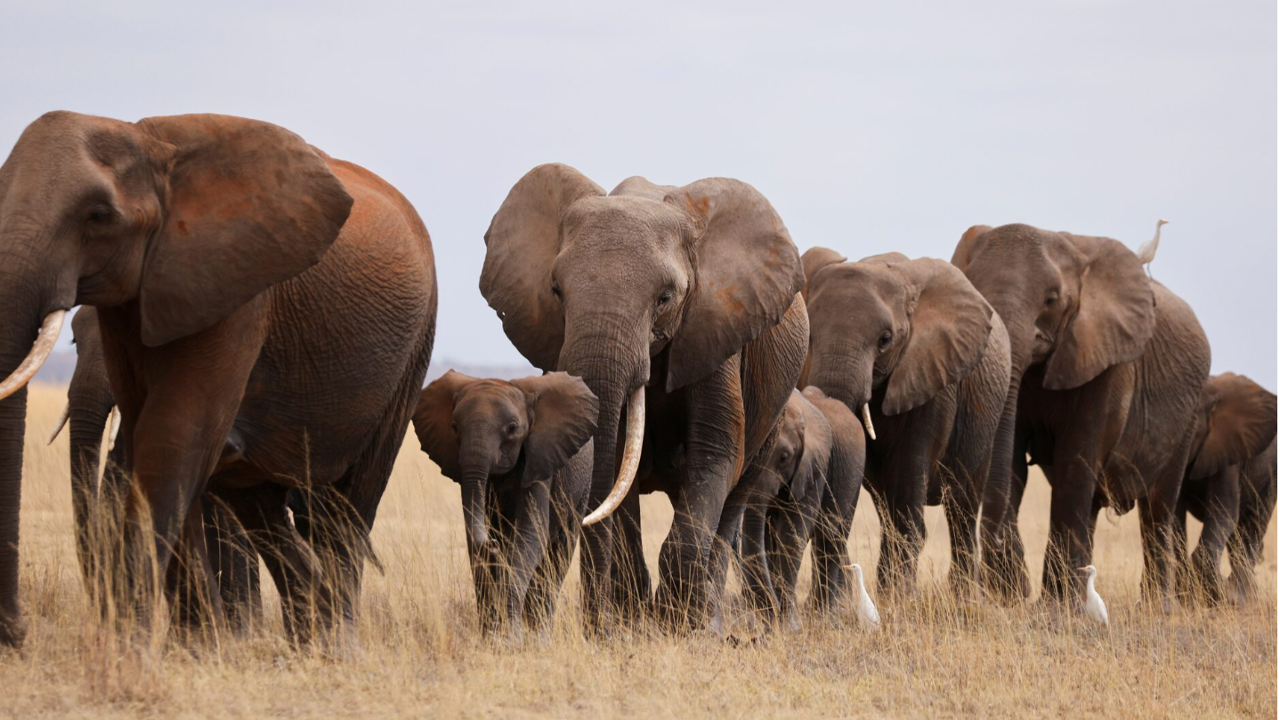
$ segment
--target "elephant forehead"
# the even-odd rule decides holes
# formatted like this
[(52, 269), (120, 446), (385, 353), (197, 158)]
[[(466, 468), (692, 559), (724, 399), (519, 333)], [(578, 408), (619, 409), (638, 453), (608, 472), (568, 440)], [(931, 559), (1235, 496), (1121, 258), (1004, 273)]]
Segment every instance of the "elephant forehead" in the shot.
[(564, 219), (564, 237), (568, 246), (622, 247), (639, 250), (644, 248), (667, 249), (681, 243), (683, 220), (681, 213), (669, 204), (638, 196), (587, 197), (571, 206)]
[(809, 311), (812, 316), (819, 316), (829, 312), (844, 314), (855, 308), (859, 314), (868, 314), (881, 318), (891, 314), (891, 308), (905, 305), (908, 297), (905, 277), (890, 265), (879, 263), (846, 263), (827, 267), (816, 273), (810, 292)]
[(495, 380), (480, 380), (460, 390), (454, 404), (454, 414), (458, 416), (495, 415), (499, 413), (514, 413), (522, 419), (526, 403), (524, 393), (518, 388), (506, 382)]

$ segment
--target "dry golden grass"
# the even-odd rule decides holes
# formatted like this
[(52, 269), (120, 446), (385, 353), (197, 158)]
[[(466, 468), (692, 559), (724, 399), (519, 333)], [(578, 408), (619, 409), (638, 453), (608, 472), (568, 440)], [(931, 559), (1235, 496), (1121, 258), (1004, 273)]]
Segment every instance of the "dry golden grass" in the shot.
[[(167, 642), (156, 654), (115, 650), (97, 629), (79, 582), (72, 541), (66, 438), (47, 448), (43, 440), (64, 400), (64, 389), (37, 385), (31, 391), (22, 522), (22, 592), (30, 628), (25, 650), (0, 655), (0, 712), (7, 715), (293, 717), (358, 715), (724, 717), (979, 716), (1275, 717), (1277, 697), (1276, 551), (1274, 521), (1259, 575), (1263, 599), (1251, 609), (1208, 610), (1176, 608), (1171, 616), (1155, 616), (1137, 604), (1141, 558), (1135, 516), (1101, 519), (1098, 534), (1099, 586), (1111, 608), (1112, 628), (1106, 633), (1032, 603), (1008, 610), (990, 605), (958, 608), (938, 581), (949, 563), (941, 512), (929, 509), (922, 598), (904, 607), (882, 605), (883, 631), (868, 637), (846, 621), (809, 624), (802, 633), (777, 635), (738, 648), (704, 637), (624, 636), (603, 644), (585, 641), (577, 631), (577, 568), (566, 583), (557, 630), (548, 642), (510, 650), (477, 636), (456, 485), (442, 478), (412, 442), (406, 444), (380, 512), (373, 538), (387, 573), (369, 573), (358, 629), (360, 650), (339, 662), (316, 652), (293, 651), (283, 639), (274, 591), (267, 592), (268, 627), (257, 636), (192, 647)], [(1046, 530), (1048, 487), (1036, 477), (1021, 523), (1037, 579)], [(851, 545), (854, 559), (871, 568), (876, 561), (877, 523), (868, 501), (860, 506)], [(655, 558), (671, 514), (665, 499), (655, 495), (643, 501), (648, 558)]]

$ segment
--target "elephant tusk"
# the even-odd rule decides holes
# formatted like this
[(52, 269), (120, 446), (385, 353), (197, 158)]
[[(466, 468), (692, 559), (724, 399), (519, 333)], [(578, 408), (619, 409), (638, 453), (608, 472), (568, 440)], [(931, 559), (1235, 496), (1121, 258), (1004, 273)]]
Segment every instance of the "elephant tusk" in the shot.
[(114, 449), (121, 422), (121, 415), (118, 406), (113, 406), (109, 417), (108, 426), (108, 440), (107, 447), (108, 453)]
[(645, 398), (644, 387), (640, 386), (632, 393), (628, 400), (627, 431), (620, 471), (613, 489), (600, 506), (582, 521), (582, 526), (589, 526), (606, 518), (616, 510), (626, 497), (634, 481), (639, 465), (645, 420)]
[(53, 430), (49, 436), (46, 444), (51, 445), (58, 436), (69, 420), (70, 407), (69, 402), (64, 406)]
[(869, 404), (864, 403), (862, 407), (862, 421), (869, 436), (872, 441), (876, 441), (876, 435), (869, 408)]
[(25, 386), (48, 358), (52, 351), (62, 327), (67, 310), (56, 310), (48, 315), (43, 322), (38, 336), (34, 343), (31, 351), (18, 367), (0, 385), (0, 400), (7, 398)]

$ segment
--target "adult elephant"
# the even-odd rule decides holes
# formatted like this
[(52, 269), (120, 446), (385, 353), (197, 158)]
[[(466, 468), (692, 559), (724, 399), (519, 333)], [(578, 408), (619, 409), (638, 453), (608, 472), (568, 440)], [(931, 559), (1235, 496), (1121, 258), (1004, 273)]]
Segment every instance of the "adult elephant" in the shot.
[(1190, 589), (1215, 604), (1225, 598), (1218, 566), (1224, 549), (1230, 549), (1232, 571), (1230, 582), (1237, 602), (1252, 595), (1254, 569), (1275, 502), (1275, 442), (1277, 431), (1277, 396), (1248, 378), (1231, 372), (1211, 377), (1203, 388), (1195, 422), (1194, 439), (1175, 519), (1175, 548), (1179, 565), (1187, 560), (1186, 516), (1188, 512), (1204, 524), (1197, 547), (1189, 559), (1189, 566), (1179, 579), (1194, 584)]
[(1009, 329), (1012, 372), (983, 508), (984, 556), (988, 586), (1005, 596), (1024, 596), (1030, 591), (1015, 517), (1025, 488), (1028, 452), (1052, 484), (1049, 537), (1043, 580), (1047, 596), (1062, 598), (1082, 592), (1082, 576), (1075, 568), (1089, 564), (1097, 512), (1107, 504), (1123, 512), (1140, 503), (1145, 509), (1142, 531), (1148, 592), (1172, 593), (1171, 528), (1192, 439), (1192, 415), (1210, 368), (1209, 342), (1190, 307), (1161, 284), (1147, 278), (1135, 253), (1113, 239), (1041, 230), (1018, 224), (996, 227), (974, 226), (963, 234), (952, 259), (995, 309)]
[[(584, 520), (584, 612), (588, 628), (605, 628), (610, 590), (632, 616), (649, 598), (649, 581), (640, 546), (638, 492), (665, 491), (671, 498), (676, 517), (660, 555), (659, 609), (681, 625), (702, 625), (708, 608), (708, 563), (713, 534), (724, 529), (720, 514), (745, 465), (763, 450), (800, 371), (809, 327), (799, 291), (804, 279), (797, 251), (780, 217), (760, 193), (746, 183), (724, 178), (704, 179), (680, 188), (656, 185), (635, 176), (608, 193), (576, 170), (560, 163), (536, 166), (513, 187), (486, 232), (487, 253), (479, 286), (516, 348), (535, 366), (581, 377), (600, 401), (589, 499), (595, 511)], [(608, 517), (621, 504), (620, 518)]]
[[(317, 609), (321, 626), (353, 611), (369, 530), (425, 374), (434, 335), (436, 288), (430, 238), (412, 206), (386, 182), (356, 165), (328, 157), (289, 131), (269, 123), (218, 115), (155, 117), (135, 123), (55, 111), (27, 127), (0, 171), (0, 307), (6, 309), (0, 342), (0, 485), (0, 640), (16, 645), (23, 637), (17, 598), (17, 520), (26, 383), (47, 355), (67, 309), (78, 304), (97, 306), (106, 367), (123, 421), (117, 446), (134, 488), (124, 503), (124, 537), (110, 566), (122, 569), (117, 607), (136, 606), (144, 622), (150, 617), (154, 567), (164, 572), (175, 557), (210, 578), (201, 520), (205, 487), (220, 492), (253, 538), (285, 600), (286, 625), (296, 638), (307, 638)], [(291, 487), (305, 489), (306, 502), (297, 503), (291, 523), (285, 497)], [(317, 567), (299, 531), (322, 561)], [(217, 593), (204, 588), (217, 613)]]
[[(101, 548), (94, 545), (106, 542), (110, 526), (101, 523), (123, 500), (121, 491), (126, 473), (121, 454), (114, 449), (119, 419), (106, 368), (96, 307), (82, 306), (72, 319), (73, 341), (78, 356), (68, 390), (68, 403), (49, 439), (51, 444), (64, 427), (69, 425), (70, 473), (77, 555), (88, 592), (92, 595), (104, 589), (108, 576), (100, 574), (96, 564)], [(202, 502), (206, 540), (213, 573), (218, 582), (221, 598), (231, 627), (243, 633), (261, 616), (259, 559), (247, 534), (224, 503), (217, 498), (207, 498)], [(189, 579), (173, 571), (166, 580), (170, 597), (175, 603), (175, 619), (185, 624), (199, 624), (201, 608), (186, 606), (181, 600), (197, 600), (198, 594), (186, 592)], [(101, 455), (105, 428), (109, 432), (107, 446), (110, 457), (103, 469)]]
[(991, 462), (993, 446), (1009, 382), (1010, 364), (1009, 336), (998, 315), (957, 268), (936, 258), (909, 259), (895, 252), (851, 263), (831, 249), (813, 248), (805, 253), (806, 291), (811, 324), (809, 356), (804, 384), (814, 385), (862, 415), (872, 441), (867, 446), (866, 482), (877, 501), (885, 530), (881, 535), (881, 561), (877, 570), (881, 586), (902, 588), (914, 586), (917, 558), (925, 540), (924, 505), (945, 506), (952, 549), (951, 583), (957, 593), (968, 594), (977, 584), (978, 510)]

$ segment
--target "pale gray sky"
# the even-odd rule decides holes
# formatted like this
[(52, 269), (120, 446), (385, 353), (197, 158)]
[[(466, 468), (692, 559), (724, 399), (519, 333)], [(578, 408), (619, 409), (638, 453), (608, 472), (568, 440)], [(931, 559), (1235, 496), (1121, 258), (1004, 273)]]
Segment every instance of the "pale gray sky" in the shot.
[(804, 8), (797, 3), (642, 3), (621, 10), (610, 3), (432, 3), (228, 2), (193, 4), (118, 0), (93, 8), (77, 2), (0, 0), (0, 143), (6, 153), (24, 126), (48, 109), (66, 109), (127, 119), (190, 112), (218, 112), (264, 119), (286, 126), (332, 154), (366, 166), (395, 184), (418, 208), (433, 236), (442, 298), (435, 359), (495, 364), (521, 361), (477, 290), (486, 225), (513, 183), (535, 164), (558, 160), (575, 166), (607, 188), (633, 173), (676, 186), (713, 174), (750, 181), (773, 201), (800, 248), (825, 244), (857, 257), (885, 251), (948, 258), (961, 232), (971, 224), (1016, 222), (1114, 237), (1135, 247), (1151, 236), (1156, 218), (1169, 218), (1153, 274), (1194, 306), (1214, 348), (1214, 371), (1236, 370), (1276, 389), (1277, 105), (1276, 2), (1076, 2), (852, 3)]

